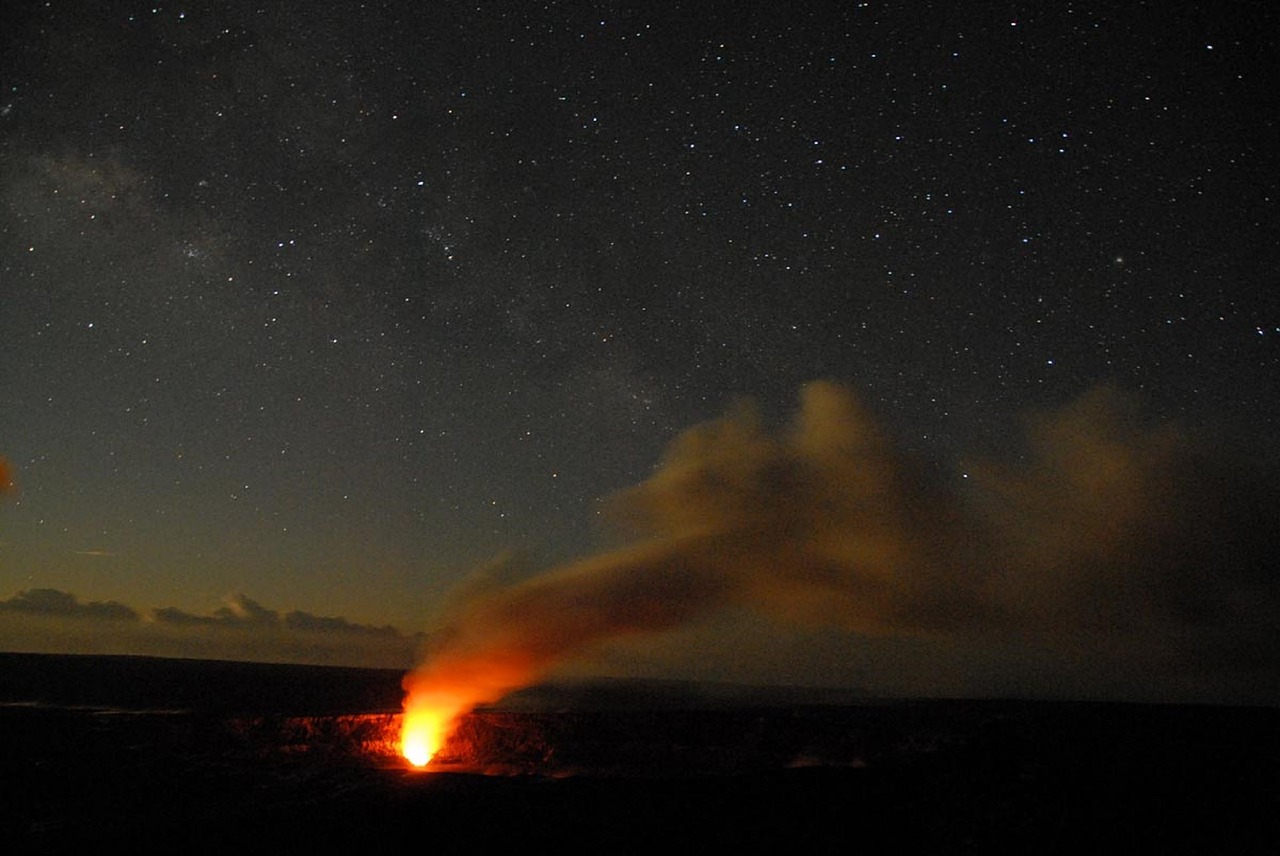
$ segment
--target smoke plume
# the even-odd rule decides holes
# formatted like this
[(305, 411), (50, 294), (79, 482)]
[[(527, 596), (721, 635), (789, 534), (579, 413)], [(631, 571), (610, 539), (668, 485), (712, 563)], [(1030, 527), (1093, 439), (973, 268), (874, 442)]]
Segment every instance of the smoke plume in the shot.
[(960, 640), (1025, 640), (1066, 650), (1105, 644), (1210, 669), (1228, 664), (1261, 663), (1275, 679), (1280, 603), (1275, 576), (1277, 506), (1270, 482), (1246, 479), (1197, 452), (1182, 434), (1166, 426), (1150, 426), (1120, 393), (1098, 388), (1061, 409), (1034, 415), (1009, 462), (970, 462), (963, 491), (949, 487), (895, 447), (851, 392), (829, 382), (806, 386), (799, 411), (789, 429), (774, 436), (747, 406), (677, 437), (652, 478), (612, 499), (614, 516), (634, 536), (627, 545), (509, 585), (478, 581), (459, 593), (434, 631), (425, 661), (404, 679), (409, 699), (444, 698), (457, 713), (539, 680), (560, 663), (620, 637), (670, 630), (728, 607), (747, 608), (786, 622), (837, 627), (867, 636)]

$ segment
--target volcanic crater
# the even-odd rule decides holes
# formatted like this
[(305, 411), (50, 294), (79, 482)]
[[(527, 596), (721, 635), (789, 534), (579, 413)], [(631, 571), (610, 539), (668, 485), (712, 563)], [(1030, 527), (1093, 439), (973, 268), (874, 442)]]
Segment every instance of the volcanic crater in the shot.
[(1273, 739), (1280, 717), (1276, 709), (1002, 700), (881, 700), (812, 691), (605, 682), (542, 686), (466, 716), (431, 764), (417, 771), (399, 756), (398, 672), (129, 658), (0, 655), (0, 730), (8, 744), (0, 760), (0, 819), (18, 853), (126, 846), (130, 852), (224, 852), (235, 847), (298, 851), (423, 846), (468, 849), (542, 845), (638, 852), (684, 844), (845, 852), (851, 841), (896, 852), (1070, 852), (1140, 846), (1166, 852), (1249, 851), (1280, 841), (1280, 790), (1274, 786), (1280, 755)]

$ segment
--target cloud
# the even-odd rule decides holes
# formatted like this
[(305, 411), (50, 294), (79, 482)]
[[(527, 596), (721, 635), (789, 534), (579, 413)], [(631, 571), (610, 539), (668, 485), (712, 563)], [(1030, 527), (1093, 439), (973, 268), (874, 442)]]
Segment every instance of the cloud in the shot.
[(397, 637), (402, 635), (397, 629), (388, 625), (376, 626), (355, 623), (341, 617), (331, 616), (319, 616), (296, 610), (284, 614), (265, 607), (244, 595), (239, 593), (226, 596), (225, 604), (208, 615), (197, 615), (171, 607), (152, 610), (152, 618), (159, 623), (182, 626), (196, 626), (233, 629), (260, 628), (335, 636), (350, 635), (354, 636)]
[(1144, 424), (1134, 404), (1111, 389), (1099, 389), (1056, 411), (1032, 417), (1027, 428), (1029, 463), (1020, 468), (987, 466), (980, 473), (982, 519), (990, 533), (983, 545), (995, 566), (989, 586), (1031, 631), (1061, 637), (1100, 634), (1165, 645), (1202, 659), (1226, 660), (1259, 645), (1273, 663), (1280, 662), (1280, 639), (1272, 628), (1280, 626), (1280, 588), (1275, 573), (1280, 555), (1280, 498), (1274, 474), (1248, 471), (1219, 459), (1170, 426)]
[(482, 577), (461, 590), (433, 630), (427, 657), (404, 681), (410, 694), (444, 694), (467, 705), (492, 700), (608, 643), (681, 629), (729, 610), (747, 610), (784, 626), (834, 629), (861, 639), (913, 639), (953, 649), (1031, 646), (1053, 652), (1064, 674), (1083, 661), (1100, 686), (1117, 684), (1118, 675), (1153, 669), (1186, 687), (1185, 672), (1195, 672), (1206, 686), (1234, 669), (1238, 688), (1251, 684), (1280, 697), (1276, 676), (1280, 660), (1280, 589), (1275, 576), (1278, 526), (1275, 479), (1240, 472), (1207, 454), (1170, 426), (1147, 424), (1134, 404), (1113, 389), (1097, 389), (1058, 409), (1033, 414), (1006, 461), (972, 461), (962, 490), (927, 474), (931, 471), (898, 450), (854, 394), (832, 383), (814, 383), (803, 390), (799, 412), (788, 431), (769, 433), (749, 406), (678, 436), (652, 478), (612, 499), (612, 511), (631, 539), (628, 545), (509, 584)]
[(280, 624), (279, 612), (264, 607), (242, 594), (234, 594), (226, 597), (226, 605), (214, 611), (214, 617), (220, 621), (240, 625), (274, 626)]
[(340, 617), (317, 616), (303, 611), (291, 611), (284, 614), (264, 606), (243, 594), (237, 593), (226, 596), (223, 607), (216, 608), (210, 615), (198, 615), (171, 607), (153, 610), (151, 614), (154, 621), (167, 624), (238, 629), (250, 627), (269, 628), (318, 633), (385, 636), (399, 634), (398, 630), (390, 626), (374, 626), (355, 623)]
[(282, 623), (287, 628), (306, 632), (332, 634), (349, 634), (359, 636), (392, 637), (399, 636), (400, 632), (390, 625), (374, 626), (352, 623), (341, 617), (316, 616), (302, 611), (291, 611), (283, 616)]
[(278, 612), (264, 607), (246, 596), (238, 593), (227, 596), (224, 600), (225, 605), (216, 609), (209, 615), (199, 615), (186, 612), (172, 607), (157, 609), (152, 612), (152, 618), (161, 623), (188, 626), (243, 628), (251, 627), (273, 628), (280, 625), (280, 617)]
[(262, 605), (243, 594), (233, 594), (209, 614), (198, 614), (168, 606), (143, 613), (115, 601), (83, 603), (72, 593), (52, 589), (25, 590), (0, 603), (0, 646), (12, 650), (41, 650), (89, 653), (116, 653), (401, 668), (409, 665), (420, 642), (419, 636), (403, 634), (393, 627), (364, 625), (339, 617), (325, 617), (299, 611), (283, 613)]
[(0, 611), (30, 615), (114, 622), (136, 622), (140, 620), (138, 613), (129, 607), (114, 601), (81, 602), (72, 594), (54, 589), (41, 588), (23, 590), (6, 600), (0, 602)]

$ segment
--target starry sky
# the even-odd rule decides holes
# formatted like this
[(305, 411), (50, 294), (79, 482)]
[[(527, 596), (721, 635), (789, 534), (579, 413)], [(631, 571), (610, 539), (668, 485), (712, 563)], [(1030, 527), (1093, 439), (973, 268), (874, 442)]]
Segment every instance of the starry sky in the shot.
[[(610, 545), (609, 498), (650, 478), (681, 433), (753, 400), (765, 431), (786, 430), (807, 383), (824, 379), (852, 391), (876, 425), (938, 490), (965, 491), (979, 459), (1017, 467), (1029, 454), (1018, 438), (1028, 414), (1058, 412), (1102, 388), (1132, 403), (1144, 425), (1170, 426), (1220, 464), (1270, 485), (1280, 418), (1280, 237), (1275, 13), (1262, 3), (612, 2), (15, 2), (0, 11), (0, 440), (15, 486), (0, 508), (0, 646), (23, 650), (113, 650), (405, 666), (433, 616), (480, 567), (529, 577)], [(853, 630), (732, 631), (719, 613), (701, 636), (612, 659), (611, 670), (963, 692), (937, 675), (963, 673), (1007, 690), (1037, 671), (985, 636), (981, 648)], [(698, 669), (680, 669), (671, 647), (702, 650)], [(1054, 687), (1092, 687), (1080, 665)], [(1259, 658), (1276, 688), (1274, 648)]]

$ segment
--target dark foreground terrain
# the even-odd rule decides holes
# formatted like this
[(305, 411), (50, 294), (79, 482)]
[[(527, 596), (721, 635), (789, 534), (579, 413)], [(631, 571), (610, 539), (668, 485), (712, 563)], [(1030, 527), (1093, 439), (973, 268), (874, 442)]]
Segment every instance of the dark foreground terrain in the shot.
[(280, 852), (492, 851), (498, 847), (650, 852), (714, 845), (717, 852), (747, 847), (795, 852), (1160, 852), (1272, 853), (1280, 842), (1280, 712), (1275, 709), (988, 701), (859, 702), (784, 692), (710, 695), (687, 688), (612, 684), (532, 695), (468, 718), (435, 771), (410, 771), (395, 756), (398, 672), (123, 658), (0, 655), (0, 818), (7, 852)]

